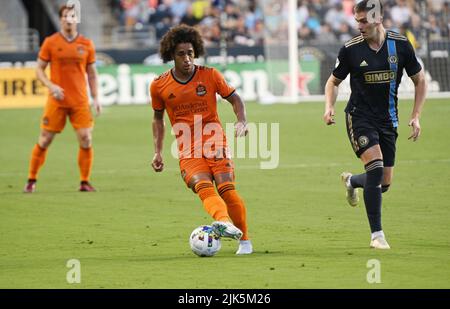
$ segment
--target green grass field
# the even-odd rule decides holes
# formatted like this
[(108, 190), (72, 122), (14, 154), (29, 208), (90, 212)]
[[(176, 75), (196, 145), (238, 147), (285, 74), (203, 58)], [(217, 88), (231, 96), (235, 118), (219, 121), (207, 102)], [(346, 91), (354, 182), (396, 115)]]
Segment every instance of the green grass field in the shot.
[[(346, 203), (344, 190), (339, 177), (341, 171), (363, 172), (363, 167), (352, 151), (346, 135), (342, 102), (338, 106), (337, 125), (329, 128), (322, 123), (323, 105), (315, 103), (264, 106), (248, 103), (248, 117), (251, 122), (280, 122), (280, 163), (278, 169), (262, 170), (258, 168), (260, 159), (236, 159), (237, 186), (247, 205), (249, 226), (255, 251), (252, 256), (235, 256), (236, 245), (234, 241), (223, 241), (222, 250), (214, 258), (199, 258), (189, 250), (188, 235), (198, 225), (211, 223), (197, 196), (185, 187), (179, 175), (177, 160), (170, 156), (169, 147), (173, 140), (172, 136), (166, 136), (166, 171), (161, 174), (154, 173), (150, 166), (153, 150), (151, 127), (152, 110), (149, 106), (109, 107), (97, 121), (94, 139), (95, 159), (92, 182), (100, 191), (95, 193), (78, 193), (77, 142), (70, 125), (55, 141), (49, 151), (46, 164), (41, 171), (37, 193), (30, 195), (21, 193), (26, 178), (30, 152), (37, 139), (41, 110), (0, 110), (1, 149), (0, 159), (0, 288), (331, 288), (450, 288), (450, 142), (449, 133), (450, 105), (448, 100), (428, 100), (422, 116), (423, 135), (417, 143), (406, 140), (410, 133), (407, 121), (413, 103), (405, 101), (400, 102), (400, 125), (394, 182), (388, 194), (384, 195), (383, 216), (384, 228), (392, 249), (382, 252), (369, 249), (369, 231), (364, 205), (351, 209)], [(66, 280), (66, 262), (77, 258), (81, 264), (81, 284), (68, 284)], [(379, 259), (381, 267), (381, 284), (369, 284), (366, 279), (369, 259)], [(221, 104), (220, 111), (223, 122), (233, 122), (231, 107)]]

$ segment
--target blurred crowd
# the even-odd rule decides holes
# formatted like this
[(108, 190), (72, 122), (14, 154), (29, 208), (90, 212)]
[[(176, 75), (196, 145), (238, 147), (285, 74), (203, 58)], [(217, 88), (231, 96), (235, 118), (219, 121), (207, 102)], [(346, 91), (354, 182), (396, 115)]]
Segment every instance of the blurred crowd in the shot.
[[(146, 26), (155, 27), (157, 39), (161, 38), (168, 29), (174, 25), (182, 23), (198, 27), (204, 38), (207, 46), (217, 46), (222, 38), (230, 44), (250, 46), (262, 44), (264, 40), (276, 42), (287, 38), (287, 19), (288, 12), (287, 1), (279, 0), (249, 0), (245, 1), (231, 0), (110, 0), (113, 11), (121, 24), (131, 31)], [(420, 41), (427, 37), (431, 40), (449, 39), (450, 20), (450, 0), (384, 0), (385, 12), (384, 23), (387, 28), (406, 35), (416, 48), (420, 47)], [(301, 42), (328, 43), (337, 43), (344, 42), (358, 34), (352, 10), (357, 0), (298, 0), (298, 8), (296, 14), (296, 19), (299, 38)]]

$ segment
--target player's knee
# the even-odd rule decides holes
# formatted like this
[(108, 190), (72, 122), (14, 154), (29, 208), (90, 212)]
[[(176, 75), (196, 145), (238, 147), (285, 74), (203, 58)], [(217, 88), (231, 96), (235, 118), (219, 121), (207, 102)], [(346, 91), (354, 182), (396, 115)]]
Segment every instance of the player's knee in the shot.
[(202, 181), (197, 182), (192, 188), (194, 192), (198, 194), (201, 200), (204, 201), (206, 198), (211, 197), (216, 195), (216, 192), (213, 185), (211, 181), (204, 180), (200, 180)]
[(225, 197), (223, 196), (228, 192), (235, 190), (235, 186), (234, 182), (224, 182), (226, 183), (222, 183), (218, 185), (217, 186), (218, 192), (221, 197)]
[(370, 162), (365, 165), (366, 173), (366, 183), (365, 187), (378, 187), (381, 185), (383, 177), (383, 162), (381, 159), (377, 159)]
[(384, 193), (388, 191), (390, 187), (390, 184), (384, 184), (386, 185), (382, 185), (381, 189), (382, 187), (382, 193)]
[(53, 140), (54, 136), (54, 134), (50, 132), (41, 132), (39, 139), (39, 146), (42, 148), (48, 148)]
[(80, 147), (85, 148), (90, 148), (92, 145), (92, 138), (91, 134), (87, 133), (84, 133), (79, 135), (79, 139)]

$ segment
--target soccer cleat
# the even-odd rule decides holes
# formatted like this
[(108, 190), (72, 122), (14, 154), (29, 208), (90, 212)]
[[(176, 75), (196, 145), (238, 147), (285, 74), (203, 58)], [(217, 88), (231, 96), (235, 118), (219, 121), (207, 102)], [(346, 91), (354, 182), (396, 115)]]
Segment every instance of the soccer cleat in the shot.
[(29, 179), (26, 184), (23, 190), (24, 193), (32, 193), (36, 191), (36, 180)]
[(80, 184), (80, 186), (79, 191), (82, 192), (94, 192), (97, 190), (87, 181), (82, 181)]
[(231, 222), (221, 221), (216, 221), (212, 223), (212, 227), (214, 232), (221, 237), (225, 237), (232, 238), (238, 240), (242, 237), (242, 231), (238, 228), (234, 226)]
[(358, 205), (359, 201), (358, 191), (357, 188), (353, 188), (350, 183), (350, 178), (352, 174), (348, 172), (343, 172), (341, 175), (341, 179), (347, 191), (346, 193), (346, 197), (348, 202), (350, 206), (354, 207)]
[(375, 238), (370, 242), (370, 246), (371, 248), (380, 249), (390, 249), (390, 247), (385, 238), (381, 236)]
[(236, 255), (243, 255), (250, 254), (254, 251), (253, 250), (252, 244), (250, 240), (240, 240), (239, 245), (239, 247), (236, 253)]

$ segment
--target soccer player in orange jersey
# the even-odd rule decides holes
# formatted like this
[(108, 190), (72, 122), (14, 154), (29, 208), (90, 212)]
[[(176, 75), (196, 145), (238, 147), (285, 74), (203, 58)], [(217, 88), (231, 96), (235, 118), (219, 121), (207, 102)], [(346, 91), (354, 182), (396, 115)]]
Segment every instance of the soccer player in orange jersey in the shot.
[[(49, 95), (41, 122), (41, 130), (38, 142), (33, 148), (30, 161), (28, 181), (24, 189), (27, 194), (35, 191), (38, 171), (44, 164), (48, 148), (57, 133), (59, 133), (64, 129), (67, 116), (75, 130), (79, 143), (78, 161), (81, 181), (79, 191), (91, 192), (95, 190), (89, 182), (93, 160), (92, 137), (93, 121), (90, 109), (86, 81), (86, 74), (97, 116), (102, 112), (97, 96), (97, 74), (95, 66), (95, 49), (92, 41), (84, 37), (77, 32), (77, 17), (75, 8), (65, 5), (60, 8), (59, 13), (61, 30), (45, 39), (39, 53), (37, 70), (37, 77), (49, 90)], [(45, 75), (45, 70), (50, 62), (50, 79)]]
[[(202, 201), (204, 208), (216, 221), (211, 224), (214, 230), (219, 236), (229, 237), (240, 240), (236, 254), (251, 254), (253, 250), (251, 242), (248, 236), (245, 205), (242, 199), (238, 194), (235, 187), (234, 167), (227, 148), (226, 138), (217, 113), (216, 93), (220, 95), (231, 104), (236, 115), (235, 133), (236, 137), (247, 135), (246, 113), (244, 103), (233, 87), (229, 86), (222, 75), (215, 69), (194, 64), (194, 59), (204, 54), (204, 47), (202, 39), (198, 31), (190, 26), (180, 25), (169, 30), (160, 42), (160, 54), (164, 62), (174, 60), (174, 67), (161, 75), (153, 81), (150, 88), (152, 104), (154, 110), (153, 127), (153, 135), (155, 150), (152, 166), (156, 172), (161, 172), (164, 166), (162, 153), (165, 128), (164, 119), (164, 112), (166, 110), (176, 136), (179, 153), (181, 175), (186, 184), (199, 196)], [(217, 188), (216, 193), (213, 182)]]

